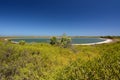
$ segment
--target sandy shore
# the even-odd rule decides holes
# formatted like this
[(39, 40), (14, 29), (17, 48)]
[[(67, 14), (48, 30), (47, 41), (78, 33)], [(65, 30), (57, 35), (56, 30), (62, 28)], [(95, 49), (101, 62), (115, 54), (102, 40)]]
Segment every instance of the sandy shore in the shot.
[[(106, 39), (105, 41), (93, 43), (80, 44), (71, 44), (74, 45), (94, 45), (99, 44), (108, 43), (115, 42), (111, 39)], [(12, 41), (12, 43), (16, 43), (15, 44), (19, 42)], [(9, 39), (4, 39), (6, 41)], [(102, 37), (101, 39), (103, 39)]]
[(110, 43), (114, 41), (111, 39), (107, 39), (104, 41), (100, 42), (92, 43), (80, 44), (71, 44), (74, 45), (93, 45), (97, 44)]

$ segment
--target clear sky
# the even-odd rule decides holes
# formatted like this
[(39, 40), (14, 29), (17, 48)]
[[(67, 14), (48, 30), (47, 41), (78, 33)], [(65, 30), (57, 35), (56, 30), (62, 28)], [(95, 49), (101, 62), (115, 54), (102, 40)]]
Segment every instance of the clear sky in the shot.
[(11, 35), (9, 36), (18, 35), (26, 35), (30, 36), (30, 35), (34, 36), (49, 35), (60, 35), (64, 33), (68, 34), (66, 35), (78, 36), (76, 35), (83, 36), (88, 36), (107, 35), (120, 35), (120, 0), (0, 0), (0, 35)]

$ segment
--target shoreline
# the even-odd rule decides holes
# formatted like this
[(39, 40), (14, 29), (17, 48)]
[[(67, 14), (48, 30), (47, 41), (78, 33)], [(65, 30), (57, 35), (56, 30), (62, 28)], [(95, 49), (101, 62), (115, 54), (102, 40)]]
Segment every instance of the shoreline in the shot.
[[(90, 43), (80, 44), (71, 44), (74, 45), (92, 45), (101, 44), (114, 42), (115, 41), (111, 39), (99, 38), (105, 40), (103, 41), (94, 43)], [(12, 43), (17, 44), (19, 42), (11, 41)], [(6, 41), (9, 39), (4, 39)]]
[[(71, 44), (74, 45), (94, 45), (99, 44), (110, 43), (114, 41), (111, 39), (106, 39), (105, 41), (93, 43), (80, 44)], [(104, 39), (103, 37), (102, 39)]]

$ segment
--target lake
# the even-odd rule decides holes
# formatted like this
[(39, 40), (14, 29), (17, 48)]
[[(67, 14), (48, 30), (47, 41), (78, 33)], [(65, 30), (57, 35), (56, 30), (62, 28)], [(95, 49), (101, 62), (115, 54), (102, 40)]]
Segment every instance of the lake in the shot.
[[(72, 44), (82, 44), (93, 43), (105, 41), (104, 39), (96, 38), (72, 38)], [(18, 42), (22, 40), (23, 40), (29, 43), (34, 42), (35, 42), (42, 43), (40, 42), (49, 43), (50, 41), (50, 39), (46, 38), (30, 38), (32, 39), (28, 38), (30, 39), (26, 38), (21, 39), (23, 38), (19, 39), (12, 39), (12, 41)]]

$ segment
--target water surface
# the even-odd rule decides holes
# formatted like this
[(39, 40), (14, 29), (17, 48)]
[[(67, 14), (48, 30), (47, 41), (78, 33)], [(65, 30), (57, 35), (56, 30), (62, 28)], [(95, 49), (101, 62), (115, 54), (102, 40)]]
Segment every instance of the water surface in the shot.
[[(82, 44), (93, 43), (105, 41), (104, 39), (96, 38), (72, 38), (72, 44)], [(28, 39), (22, 38), (24, 39), (20, 38), (22, 39), (12, 39), (12, 41), (14, 41), (18, 42), (22, 40), (23, 40), (29, 43), (34, 42), (35, 42), (42, 43), (40, 42), (49, 43), (50, 41), (50, 39), (48, 38), (34, 38)]]

